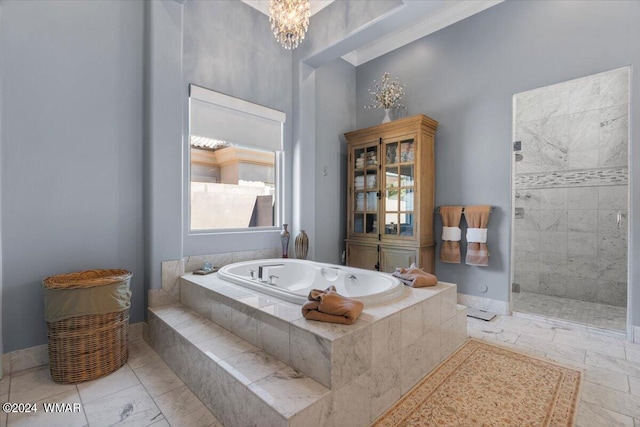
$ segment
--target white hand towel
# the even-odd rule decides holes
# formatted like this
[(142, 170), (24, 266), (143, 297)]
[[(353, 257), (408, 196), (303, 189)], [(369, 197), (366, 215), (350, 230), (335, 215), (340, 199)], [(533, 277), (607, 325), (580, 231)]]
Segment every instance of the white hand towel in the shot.
[(466, 236), (467, 238), (467, 242), (486, 243), (487, 239), (487, 228), (468, 228)]
[(447, 241), (460, 241), (461, 239), (461, 229), (458, 227), (449, 227), (443, 226), (442, 239), (442, 240)]

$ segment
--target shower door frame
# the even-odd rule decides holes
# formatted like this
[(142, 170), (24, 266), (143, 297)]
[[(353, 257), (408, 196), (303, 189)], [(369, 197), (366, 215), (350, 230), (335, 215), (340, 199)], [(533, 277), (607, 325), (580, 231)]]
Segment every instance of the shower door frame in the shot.
[[(540, 87), (541, 88), (582, 78), (597, 74), (623, 69), (627, 69), (629, 81), (627, 109), (628, 118), (627, 129), (627, 168), (628, 172), (627, 189), (627, 247), (626, 260), (627, 268), (626, 273), (627, 277), (626, 286), (626, 337), (627, 341), (634, 342), (634, 328), (631, 322), (631, 282), (630, 278), (631, 274), (632, 247), (631, 242), (633, 220), (634, 216), (632, 199), (633, 195), (633, 184), (634, 172), (631, 161), (632, 157), (631, 123), (632, 113), (631, 103), (632, 83), (632, 66), (629, 65), (569, 79), (559, 82)], [(510, 233), (509, 294), (509, 316), (514, 314), (513, 286), (515, 273), (515, 192), (515, 179), (516, 165), (514, 145), (516, 138), (516, 94), (540, 88), (532, 88), (512, 94), (511, 115), (512, 119), (511, 128), (511, 140), (508, 147), (510, 158), (510, 214), (511, 220)]]

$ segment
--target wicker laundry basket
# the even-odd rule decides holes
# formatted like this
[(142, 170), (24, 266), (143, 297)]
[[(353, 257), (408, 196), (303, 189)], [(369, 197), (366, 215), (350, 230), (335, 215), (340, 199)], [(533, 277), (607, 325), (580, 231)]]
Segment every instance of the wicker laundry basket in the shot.
[(132, 274), (125, 270), (92, 270), (49, 277), (43, 280), (45, 299), (45, 317), (47, 321), (48, 347), (50, 370), (53, 380), (58, 383), (69, 384), (92, 380), (112, 373), (126, 363), (128, 356), (128, 346), (127, 342), (130, 299), (131, 294), (129, 287)]

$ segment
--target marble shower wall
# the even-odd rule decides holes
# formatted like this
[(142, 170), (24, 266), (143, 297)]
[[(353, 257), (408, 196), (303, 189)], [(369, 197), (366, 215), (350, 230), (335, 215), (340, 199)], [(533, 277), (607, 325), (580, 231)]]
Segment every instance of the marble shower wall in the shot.
[[(628, 138), (629, 68), (622, 68), (515, 95), (515, 141), (521, 141), (523, 160), (516, 163), (515, 175), (516, 208), (524, 208), (524, 218), (515, 220), (515, 249), (514, 282), (520, 284), (521, 292), (529, 292), (626, 307), (627, 289)], [(618, 211), (623, 215), (619, 229), (617, 222)]]

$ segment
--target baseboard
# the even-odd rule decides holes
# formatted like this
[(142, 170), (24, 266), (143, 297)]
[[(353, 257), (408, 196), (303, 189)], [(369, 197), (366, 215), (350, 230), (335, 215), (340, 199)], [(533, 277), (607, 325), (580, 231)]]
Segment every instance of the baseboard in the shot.
[[(2, 354), (3, 360), (2, 364), (3, 372), (3, 376), (33, 368), (49, 364), (48, 345), (46, 344), (36, 346), (15, 351), (8, 353)], [(143, 329), (143, 321), (137, 323), (129, 324), (128, 337), (129, 342), (137, 341), (142, 339)]]
[(509, 315), (510, 310), (508, 301), (497, 300), (488, 298), (458, 293), (457, 298), (458, 303), (474, 309), (487, 311), (502, 315)]

